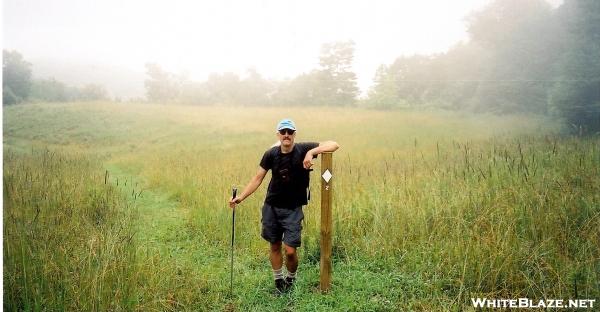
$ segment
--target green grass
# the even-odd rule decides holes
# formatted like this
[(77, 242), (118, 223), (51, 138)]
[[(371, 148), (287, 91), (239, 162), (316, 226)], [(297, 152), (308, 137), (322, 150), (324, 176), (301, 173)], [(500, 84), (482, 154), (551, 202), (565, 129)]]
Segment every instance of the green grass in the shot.
[[(93, 106), (83, 104), (25, 105), (4, 108), (4, 245), (4, 307), (8, 310), (46, 309), (205, 310), (303, 311), (326, 310), (469, 310), (471, 297), (506, 298), (600, 298), (600, 139), (559, 136), (554, 121), (522, 116), (475, 116), (457, 113), (425, 112), (383, 112), (358, 109), (320, 108), (240, 108), (110, 104)], [(293, 117), (299, 127), (298, 141), (335, 139), (342, 147), (334, 155), (334, 269), (332, 293), (319, 294), (319, 179), (315, 173), (311, 182), (314, 197), (306, 209), (298, 286), (289, 295), (273, 297), (267, 245), (260, 237), (260, 209), (267, 182), (236, 211), (235, 295), (229, 298), (229, 264), (231, 212), (226, 204), (233, 185), (243, 187), (256, 170), (262, 153), (276, 140), (273, 127), (280, 118)], [(72, 278), (71, 265), (85, 263), (100, 254), (102, 266), (75, 266), (78, 278)], [(98, 227), (86, 220), (100, 217), (111, 226)], [(51, 222), (66, 213), (77, 216), (62, 223)], [(132, 238), (121, 244), (117, 233), (128, 233)], [(33, 217), (41, 230), (32, 232), (29, 225)], [(71, 253), (64, 253), (60, 246), (70, 246)], [(68, 167), (56, 159), (68, 159)]]

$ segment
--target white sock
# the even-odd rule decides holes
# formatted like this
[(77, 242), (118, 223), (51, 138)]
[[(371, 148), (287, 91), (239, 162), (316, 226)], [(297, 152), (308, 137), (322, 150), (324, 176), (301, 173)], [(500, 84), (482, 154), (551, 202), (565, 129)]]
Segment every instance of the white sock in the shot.
[(275, 280), (278, 279), (283, 279), (283, 268), (281, 268), (277, 270), (273, 270), (273, 276)]
[(290, 278), (295, 279), (296, 277), (296, 272), (287, 272), (287, 277)]

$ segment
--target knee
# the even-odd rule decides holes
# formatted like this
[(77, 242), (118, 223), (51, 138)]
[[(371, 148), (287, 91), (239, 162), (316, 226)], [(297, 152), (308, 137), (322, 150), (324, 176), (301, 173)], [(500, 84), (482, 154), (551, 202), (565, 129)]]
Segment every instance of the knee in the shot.
[(286, 257), (289, 258), (295, 258), (297, 253), (296, 252), (296, 248), (292, 247), (286, 245), (285, 247), (286, 253)]
[(280, 253), (281, 251), (281, 247), (282, 243), (280, 242), (276, 242), (278, 243), (273, 243), (270, 245), (270, 249), (271, 253)]

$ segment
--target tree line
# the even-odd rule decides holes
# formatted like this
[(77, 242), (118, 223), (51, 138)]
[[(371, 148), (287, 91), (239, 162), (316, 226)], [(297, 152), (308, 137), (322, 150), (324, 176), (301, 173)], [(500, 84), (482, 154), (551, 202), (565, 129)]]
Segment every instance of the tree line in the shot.
[(320, 64), (319, 68), (300, 75), (292, 79), (280, 81), (266, 80), (254, 69), (249, 69), (244, 78), (232, 73), (212, 73), (205, 82), (194, 82), (183, 76), (170, 73), (164, 70), (158, 64), (146, 64), (146, 71), (148, 78), (145, 82), (147, 100), (158, 103), (173, 102), (198, 105), (228, 104), (239, 105), (286, 105), (309, 106), (325, 105), (338, 106), (350, 106), (355, 105), (358, 94), (357, 77), (351, 68), (354, 55), (354, 41), (348, 41), (323, 44), (320, 53)]
[[(204, 81), (194, 81), (183, 75), (177, 75), (164, 70), (157, 64), (146, 64), (147, 78), (144, 83), (148, 102), (200, 105), (224, 105), (361, 106), (379, 109), (434, 108), (499, 113), (531, 113), (561, 117), (573, 129), (594, 133), (600, 131), (600, 21), (600, 1), (582, 0), (565, 0), (563, 4), (554, 9), (544, 0), (496, 0), (467, 18), (469, 41), (454, 46), (445, 53), (429, 55), (400, 56), (391, 64), (381, 65), (376, 72), (374, 83), (366, 98), (358, 99), (357, 75), (352, 71), (355, 44), (351, 41), (329, 43), (321, 46), (319, 67), (290, 79), (278, 81), (265, 79), (254, 69), (249, 69), (244, 77), (231, 73), (213, 73)], [(32, 80), (29, 65), (18, 53), (4, 51), (3, 56), (4, 90), (3, 95), (4, 105), (32, 98), (49, 101), (107, 98), (106, 93), (101, 86), (93, 85), (74, 89), (54, 80)]]
[(31, 64), (25, 60), (19, 52), (3, 50), (3, 105), (11, 105), (27, 101), (30, 102), (56, 102), (79, 101), (96, 101), (108, 99), (108, 93), (103, 86), (96, 84), (89, 84), (79, 87), (69, 86), (53, 78), (43, 79), (36, 79), (32, 78)]
[(374, 78), (374, 84), (365, 99), (357, 100), (358, 92), (355, 75), (351, 69), (354, 53), (354, 42), (338, 42), (324, 45), (321, 50), (319, 68), (286, 81), (267, 81), (252, 69), (244, 80), (232, 73), (211, 75), (206, 82), (196, 83), (181, 79), (163, 71), (155, 64), (148, 64), (146, 86), (148, 99), (158, 102), (175, 101), (192, 104), (285, 105), (309, 106), (314, 105), (349, 106), (359, 105), (376, 109), (432, 108), (498, 113), (528, 113), (562, 117), (570, 128), (579, 132), (597, 133), (600, 129), (600, 1), (582, 0), (567, 0), (554, 10), (545, 0), (496, 0), (467, 18), (469, 41), (455, 46), (445, 53), (430, 55), (399, 56), (393, 63), (379, 67)]
[(480, 11), (472, 13), (468, 18), (469, 42), (457, 45), (446, 53), (428, 56), (417, 55), (397, 58), (391, 65), (382, 65), (378, 70), (366, 104), (371, 107), (382, 108), (422, 107), (431, 106), (480, 112), (509, 113), (529, 113), (550, 115), (562, 117), (571, 128), (592, 133), (600, 132), (600, 1), (584, 0), (565, 0), (562, 5), (553, 10), (545, 0), (496, 0)]

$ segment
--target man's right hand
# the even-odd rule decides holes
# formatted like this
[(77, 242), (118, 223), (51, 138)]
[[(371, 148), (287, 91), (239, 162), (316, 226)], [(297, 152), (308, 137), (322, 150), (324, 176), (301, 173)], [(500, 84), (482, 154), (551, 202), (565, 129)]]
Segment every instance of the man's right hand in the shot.
[(235, 208), (237, 204), (241, 203), (242, 199), (239, 197), (234, 198), (229, 200), (229, 205), (231, 209)]

